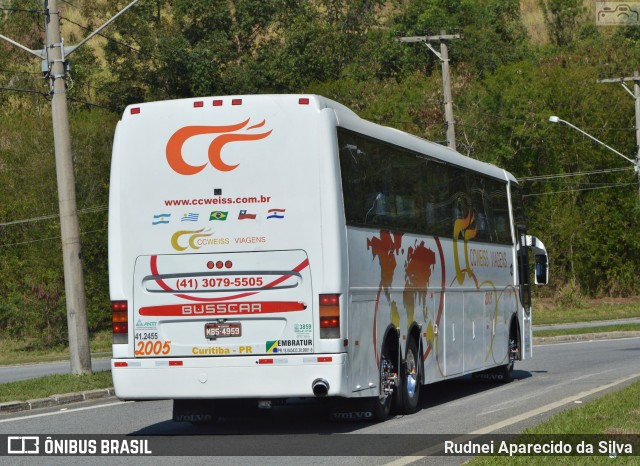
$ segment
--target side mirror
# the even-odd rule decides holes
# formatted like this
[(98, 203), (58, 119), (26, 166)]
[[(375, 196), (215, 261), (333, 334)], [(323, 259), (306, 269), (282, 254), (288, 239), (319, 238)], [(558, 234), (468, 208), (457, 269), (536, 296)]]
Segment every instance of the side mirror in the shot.
[(548, 285), (548, 262), (547, 255), (541, 255), (535, 255), (535, 285)]

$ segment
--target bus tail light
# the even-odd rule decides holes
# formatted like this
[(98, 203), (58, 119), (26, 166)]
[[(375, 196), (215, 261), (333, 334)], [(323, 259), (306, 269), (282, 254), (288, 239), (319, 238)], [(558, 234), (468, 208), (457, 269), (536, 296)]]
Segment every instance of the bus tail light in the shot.
[(320, 339), (340, 338), (340, 315), (339, 294), (323, 294), (319, 296), (320, 322)]
[(112, 309), (112, 319), (113, 343), (117, 344), (128, 343), (128, 301), (112, 301), (111, 305)]

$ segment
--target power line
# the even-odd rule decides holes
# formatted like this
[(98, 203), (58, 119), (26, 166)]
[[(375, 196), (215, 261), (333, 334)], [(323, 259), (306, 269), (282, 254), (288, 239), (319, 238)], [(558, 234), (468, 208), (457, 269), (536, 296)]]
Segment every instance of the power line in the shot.
[[(43, 238), (39, 239), (26, 241), (6, 244), (0, 244), (0, 248), (20, 245), (31, 244), (47, 241), (54, 240), (60, 240), (62, 236), (56, 236), (54, 237)], [(84, 232), (80, 232), (80, 235), (84, 235), (104, 231), (108, 229), (103, 228), (101, 229), (92, 230)]]
[(626, 171), (633, 170), (633, 167), (627, 167), (623, 168), (619, 168), (598, 170), (581, 172), (577, 172), (561, 174), (535, 176), (518, 178), (518, 181), (539, 181), (556, 178), (563, 178), (570, 177), (602, 174), (616, 172)]
[(4, 87), (0, 87), (0, 91), (4, 90), (5, 91), (12, 91), (26, 93), (32, 93), (41, 95), (49, 98), (49, 94), (41, 91), (30, 90), (24, 89), (12, 88)]
[[(107, 40), (127, 48), (137, 53), (141, 53), (141, 50), (135, 48), (130, 45), (112, 38), (103, 34), (99, 33), (97, 35)], [(60, 18), (64, 21), (66, 21), (74, 25), (84, 29), (91, 32), (93, 30), (86, 26), (69, 19), (65, 17), (66, 18)]]
[[(53, 215), (48, 215), (13, 221), (4, 223), (0, 223), (0, 227), (5, 227), (5, 226), (36, 222), (46, 220), (57, 218), (59, 217), (59, 214), (51, 214)], [(108, 210), (108, 205), (104, 205), (100, 206), (96, 206), (77, 210), (79, 214), (92, 213)]]
[(581, 191), (587, 191), (594, 190), (611, 188), (618, 187), (637, 186), (637, 183), (633, 182), (633, 183), (618, 184), (614, 184), (606, 186), (587, 188), (569, 190), (561, 191), (548, 192), (535, 194), (526, 194), (522, 197), (533, 197), (546, 195), (567, 193), (571, 193)]
[(572, 185), (576, 186), (580, 185), (587, 186), (596, 186), (611, 185), (611, 182), (594, 182), (572, 181), (563, 181), (546, 180), (536, 182), (538, 183), (545, 184), (566, 185)]
[(42, 74), (39, 72), (32, 72), (20, 70), (10, 69), (0, 69), (0, 73), (9, 73), (22, 74), (33, 75), (37, 76), (41, 78)]
[(12, 8), (0, 7), (0, 11), (18, 12), (37, 13), (41, 14), (45, 12), (42, 10), (22, 9), (16, 8)]
[(113, 112), (117, 112), (117, 110), (113, 108), (103, 105), (90, 102), (82, 100), (69, 97), (68, 100), (77, 103), (79, 103), (87, 105), (94, 107), (105, 109)]
[(66, 0), (60, 0), (61, 2), (69, 5), (73, 7), (74, 8), (78, 8), (77, 6), (70, 2)]

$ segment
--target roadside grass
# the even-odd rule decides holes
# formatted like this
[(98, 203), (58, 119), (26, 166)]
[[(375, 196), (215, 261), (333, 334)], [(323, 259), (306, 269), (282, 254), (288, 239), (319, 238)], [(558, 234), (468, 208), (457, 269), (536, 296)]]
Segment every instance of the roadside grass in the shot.
[(622, 324), (620, 325), (611, 325), (591, 327), (564, 329), (540, 330), (533, 330), (533, 337), (547, 337), (571, 335), (576, 335), (596, 333), (631, 331), (640, 331), (640, 324)]
[(560, 324), (564, 323), (587, 322), (640, 317), (640, 298), (637, 302), (625, 304), (601, 304), (594, 306), (587, 305), (575, 308), (534, 306), (533, 313), (533, 325), (539, 325)]
[[(48, 362), (69, 359), (69, 348), (61, 346), (43, 349), (39, 348), (36, 341), (30, 340), (21, 340), (3, 337), (0, 341), (0, 365), (7, 365), (33, 363)], [(104, 357), (111, 357), (111, 351), (112, 335), (111, 330), (105, 330), (91, 335), (90, 348), (93, 355), (104, 355)]]
[[(636, 382), (624, 388), (598, 398), (578, 407), (558, 413), (539, 425), (525, 430), (522, 435), (511, 440), (515, 443), (531, 443), (531, 435), (549, 435), (561, 441), (563, 435), (584, 436), (586, 442), (594, 444), (594, 452), (598, 451), (598, 440), (594, 442), (588, 435), (603, 435), (602, 441), (610, 434), (619, 443), (632, 443), (636, 455), (640, 448), (640, 382)], [(609, 464), (638, 465), (638, 456), (620, 456), (614, 459), (607, 456), (544, 456), (484, 456), (475, 458), (468, 463), (473, 466), (496, 465), (510, 465), (585, 464)]]
[(53, 375), (44, 377), (0, 384), (0, 402), (25, 401), (40, 398), (46, 398), (56, 394), (62, 394), (107, 388), (112, 386), (112, 379), (110, 371), (101, 371), (88, 375), (73, 375), (69, 374), (59, 375)]

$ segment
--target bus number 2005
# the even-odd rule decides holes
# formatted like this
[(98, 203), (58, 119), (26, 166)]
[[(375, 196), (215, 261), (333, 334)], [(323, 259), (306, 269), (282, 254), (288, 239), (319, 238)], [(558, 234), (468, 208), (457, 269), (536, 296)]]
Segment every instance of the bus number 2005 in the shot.
[(166, 355), (170, 353), (171, 347), (171, 341), (168, 340), (163, 342), (158, 340), (154, 341), (137, 341), (136, 344), (135, 356), (154, 355)]

